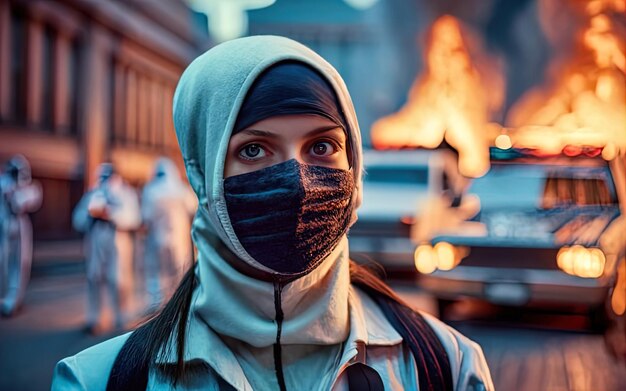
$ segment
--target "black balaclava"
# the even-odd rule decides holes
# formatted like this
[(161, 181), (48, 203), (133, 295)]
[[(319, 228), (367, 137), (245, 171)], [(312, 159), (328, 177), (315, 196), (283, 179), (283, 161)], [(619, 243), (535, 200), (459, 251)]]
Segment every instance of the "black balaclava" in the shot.
[[(249, 254), (260, 263), (281, 275), (293, 277), (308, 274), (334, 249), (349, 227), (352, 214), (352, 195), (355, 189), (352, 171), (303, 164), (293, 159), (263, 169), (226, 178), (224, 182), (224, 193), (230, 219), (238, 239)], [(272, 67), (260, 76), (252, 86), (243, 104), (234, 128), (234, 134), (262, 120), (276, 116), (303, 114), (319, 115), (334, 122), (348, 134), (334, 91), (326, 80), (308, 65), (292, 62), (283, 62)]]

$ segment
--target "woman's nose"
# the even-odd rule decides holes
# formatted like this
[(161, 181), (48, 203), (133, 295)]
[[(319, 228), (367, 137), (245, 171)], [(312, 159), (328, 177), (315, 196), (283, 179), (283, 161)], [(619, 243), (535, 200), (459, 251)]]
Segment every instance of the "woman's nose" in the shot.
[(306, 158), (304, 154), (299, 148), (293, 147), (288, 150), (285, 157), (285, 161), (290, 160), (296, 160), (297, 162), (302, 164), (307, 163)]

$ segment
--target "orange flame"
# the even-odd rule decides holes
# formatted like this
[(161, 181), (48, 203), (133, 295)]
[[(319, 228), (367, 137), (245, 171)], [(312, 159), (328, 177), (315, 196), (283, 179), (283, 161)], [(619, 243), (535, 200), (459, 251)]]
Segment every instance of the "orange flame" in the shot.
[[(565, 9), (556, 6), (556, 0), (544, 0), (542, 17), (550, 20), (549, 11), (570, 13), (570, 21), (579, 21), (571, 56), (564, 61), (556, 59), (551, 66), (552, 84), (529, 91), (512, 107), (507, 118), (507, 125), (516, 128), (512, 133), (513, 147), (537, 148), (549, 153), (559, 153), (568, 145), (576, 145), (603, 148), (603, 157), (608, 160), (626, 153), (626, 45), (624, 28), (626, 24), (626, 0), (596, 0), (588, 1), (572, 0)], [(549, 23), (544, 23), (548, 35), (555, 45), (563, 45), (563, 39), (559, 39), (558, 32), (550, 31)]]
[[(378, 149), (412, 147), (436, 148), (444, 140), (459, 152), (459, 170), (463, 175), (474, 177), (484, 174), (489, 169), (488, 139), (485, 134), (490, 116), (501, 108), (504, 97), (504, 83), (500, 73), (488, 70), (490, 78), (482, 77), (486, 74), (478, 62), (474, 63), (468, 48), (474, 42), (469, 40), (465, 31), (454, 17), (446, 15), (436, 20), (431, 28), (424, 55), (425, 60), (425, 71), (412, 87), (406, 104), (398, 112), (378, 120), (372, 127), (371, 138), (373, 146)], [(484, 61), (492, 68), (499, 63)], [(479, 50), (475, 44), (472, 49)], [(483, 55), (478, 57), (487, 58)]]

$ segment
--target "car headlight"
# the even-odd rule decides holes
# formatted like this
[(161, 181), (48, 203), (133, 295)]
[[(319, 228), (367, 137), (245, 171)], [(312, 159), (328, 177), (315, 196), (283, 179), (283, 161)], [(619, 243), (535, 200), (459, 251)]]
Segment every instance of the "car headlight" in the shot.
[(418, 246), (414, 254), (415, 265), (417, 270), (423, 274), (430, 274), (437, 270), (441, 270), (446, 271), (451, 270), (456, 267), (467, 254), (468, 252), (466, 248), (462, 248), (456, 247), (449, 243), (445, 242), (438, 242), (433, 246), (426, 244)]
[(569, 247), (562, 247), (557, 254), (557, 264), (559, 268), (568, 274), (584, 278), (598, 278), (603, 274), (606, 261), (605, 254), (599, 248), (586, 248), (580, 245), (576, 245)]

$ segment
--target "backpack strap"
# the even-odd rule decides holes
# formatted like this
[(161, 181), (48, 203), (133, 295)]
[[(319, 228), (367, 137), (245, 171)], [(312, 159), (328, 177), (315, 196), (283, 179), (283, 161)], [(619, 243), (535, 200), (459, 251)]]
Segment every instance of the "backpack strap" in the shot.
[(372, 368), (362, 363), (355, 363), (348, 366), (345, 370), (348, 381), (349, 391), (384, 391), (384, 384), (379, 374)]
[(449, 358), (446, 351), (437, 335), (420, 313), (386, 296), (365, 287), (360, 288), (366, 288), (366, 292), (374, 299), (396, 331), (402, 336), (404, 342), (410, 349), (414, 357), (418, 371), (419, 391), (453, 391), (452, 373)]

